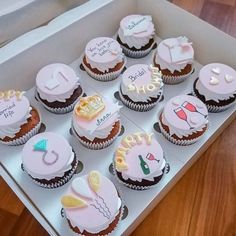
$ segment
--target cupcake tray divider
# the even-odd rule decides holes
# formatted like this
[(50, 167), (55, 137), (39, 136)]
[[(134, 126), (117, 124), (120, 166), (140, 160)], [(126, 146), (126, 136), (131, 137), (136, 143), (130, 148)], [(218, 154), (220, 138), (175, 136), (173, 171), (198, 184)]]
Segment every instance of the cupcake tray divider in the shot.
[[(157, 122), (157, 116), (169, 98), (182, 93), (190, 93), (193, 81), (197, 78), (198, 72), (203, 64), (217, 60), (235, 67), (236, 61), (236, 52), (231, 50), (236, 40), (186, 12), (164, 0), (137, 0), (133, 1), (111, 0), (92, 0), (56, 18), (46, 26), (33, 31), (19, 38), (0, 50), (0, 77), (1, 89), (7, 88), (30, 89), (27, 93), (32, 105), (36, 107), (40, 112), (47, 131), (56, 132), (65, 136), (72, 146), (84, 167), (80, 173), (76, 174), (73, 178), (93, 169), (97, 169), (112, 180), (119, 190), (128, 210), (128, 215), (117, 228), (113, 235), (128, 235), (145, 217), (183, 175), (214, 140), (236, 116), (235, 107), (221, 113), (209, 115), (209, 129), (203, 138), (195, 144), (185, 147), (175, 145), (166, 140), (162, 135), (153, 129), (153, 125)], [(121, 109), (121, 120), (124, 127), (124, 135), (137, 131), (153, 132), (163, 148), (167, 161), (170, 165), (170, 170), (156, 186), (147, 191), (137, 191), (129, 189), (119, 183), (109, 171), (115, 149), (123, 136), (118, 137), (112, 145), (105, 149), (95, 151), (86, 149), (69, 132), (71, 124), (71, 113), (62, 115), (53, 114), (44, 109), (34, 98), (34, 84), (37, 71), (43, 66), (47, 64), (60, 61), (72, 65), (78, 76), (86, 94), (98, 93), (107, 98), (117, 102), (114, 93), (119, 90), (120, 79), (109, 82), (101, 82), (91, 79), (85, 72), (80, 69), (80, 65), (86, 43), (95, 36), (110, 36), (114, 35), (119, 26), (119, 21), (125, 16), (132, 13), (151, 14), (159, 37), (164, 38), (182, 35), (186, 35), (193, 41), (196, 54), (195, 71), (189, 80), (177, 85), (164, 85), (164, 100), (157, 105), (153, 110), (144, 113), (132, 111), (125, 107)], [(12, 147), (0, 145), (0, 173), (4, 179), (44, 228), (52, 235), (60, 235), (64, 236), (75, 235), (69, 228), (65, 219), (61, 215), (61, 209), (60, 198), (68, 186), (70, 182), (59, 188), (50, 190), (36, 186), (21, 169), (21, 154), (22, 146)], [(127, 66), (139, 63), (151, 64), (154, 50), (148, 56), (142, 59), (128, 59)], [(202, 34), (196, 33), (194, 29), (201, 29)], [(218, 38), (213, 43), (209, 38)], [(180, 26), (176, 28), (176, 22), (179, 22)], [(232, 53), (227, 55), (224, 51)], [(161, 38), (157, 38), (158, 43)]]

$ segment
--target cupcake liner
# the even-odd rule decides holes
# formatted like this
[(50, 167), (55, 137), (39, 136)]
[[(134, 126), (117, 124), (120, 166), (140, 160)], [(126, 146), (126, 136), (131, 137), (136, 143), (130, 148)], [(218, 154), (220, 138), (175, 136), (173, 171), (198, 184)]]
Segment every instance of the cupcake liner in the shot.
[(79, 100), (83, 95), (83, 93), (78, 97), (79, 98), (74, 101), (76, 102), (74, 102), (70, 105), (66, 107), (60, 108), (53, 108), (49, 107), (41, 101), (41, 100), (36, 93), (36, 96), (43, 106), (49, 111), (56, 114), (65, 114), (71, 112), (74, 108), (74, 107)]
[(150, 110), (153, 109), (160, 100), (162, 96), (163, 92), (162, 90), (161, 93), (157, 101), (156, 102), (144, 105), (136, 104), (133, 102), (129, 101), (125, 99), (120, 91), (119, 92), (120, 98), (123, 104), (129, 108), (135, 111), (141, 112), (145, 112)]
[(11, 141), (6, 142), (2, 141), (0, 141), (0, 143), (5, 144), (11, 146), (18, 146), (26, 143), (28, 140), (39, 132), (41, 125), (41, 120), (36, 126), (27, 133), (22, 136), (21, 137)]
[(187, 146), (195, 143), (202, 137), (205, 132), (201, 135), (198, 137), (194, 139), (186, 140), (177, 140), (171, 136), (170, 135), (170, 134), (166, 132), (162, 126), (161, 122), (158, 123), (161, 125), (159, 125), (161, 132), (166, 139), (173, 143), (177, 145), (183, 146)]
[[(138, 186), (133, 184), (129, 184), (123, 181), (118, 177), (117, 172), (115, 169), (114, 164), (113, 162), (113, 164), (114, 174), (119, 183), (126, 186), (127, 187), (134, 190), (140, 190), (138, 191), (146, 190), (150, 189), (156, 186), (159, 182), (156, 183), (152, 185), (148, 186)], [(164, 172), (161, 179), (162, 179), (165, 174), (165, 170), (167, 165), (167, 161), (166, 164), (164, 168)]]
[[(236, 104), (236, 101), (233, 102), (233, 103), (223, 106), (210, 105), (205, 103), (206, 102), (202, 101), (207, 106), (208, 112), (215, 113), (222, 112), (226, 110), (235, 104)], [(194, 96), (200, 99), (194, 91), (194, 89), (192, 92), (193, 96)]]
[(111, 81), (115, 79), (120, 75), (124, 68), (126, 64), (127, 60), (124, 56), (124, 62), (122, 67), (118, 70), (113, 72), (102, 74), (97, 74), (93, 72), (85, 65), (83, 61), (82, 60), (82, 64), (84, 68), (89, 75), (90, 76), (96, 80), (104, 82)]
[(170, 76), (162, 75), (163, 83), (171, 85), (178, 84), (184, 81), (191, 75), (194, 70), (193, 66), (192, 69), (188, 74), (186, 74), (179, 76)]
[(63, 186), (65, 184), (71, 179), (75, 172), (78, 165), (78, 161), (79, 162), (75, 154), (76, 161), (75, 165), (72, 168), (69, 173), (57, 182), (50, 184), (45, 184), (40, 182), (36, 180), (30, 176), (33, 182), (41, 187), (49, 189), (52, 189)]
[(133, 51), (130, 49), (120, 44), (121, 48), (122, 48), (123, 52), (127, 57), (134, 58), (140, 58), (144, 57), (150, 53), (153, 47), (156, 42), (154, 41), (153, 43), (148, 49), (144, 50), (137, 51)]
[(87, 148), (94, 150), (98, 150), (103, 149), (107, 147), (112, 144), (117, 137), (118, 137), (121, 130), (121, 124), (119, 130), (117, 133), (114, 137), (104, 142), (99, 143), (87, 142), (81, 139), (72, 126), (72, 128), (74, 135), (77, 137), (81, 144)]

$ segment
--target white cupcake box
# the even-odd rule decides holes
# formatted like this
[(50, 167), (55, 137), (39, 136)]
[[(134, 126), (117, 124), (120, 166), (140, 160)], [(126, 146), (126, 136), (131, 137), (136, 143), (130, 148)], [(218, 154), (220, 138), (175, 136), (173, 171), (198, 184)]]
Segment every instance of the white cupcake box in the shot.
[[(55, 19), (46, 26), (37, 29), (24, 35), (0, 49), (0, 78), (1, 90), (5, 89), (14, 88), (25, 90), (29, 90), (27, 94), (31, 102), (41, 113), (43, 122), (46, 126), (47, 131), (52, 131), (64, 135), (72, 145), (84, 167), (79, 176), (93, 169), (97, 169), (112, 180), (119, 189), (128, 209), (128, 215), (117, 228), (113, 235), (129, 235), (136, 227), (183, 175), (217, 137), (230, 123), (236, 117), (235, 106), (221, 113), (209, 115), (210, 124), (207, 132), (203, 138), (196, 143), (188, 147), (183, 147), (175, 145), (166, 140), (161, 134), (153, 130), (153, 125), (157, 120), (157, 116), (169, 98), (182, 93), (190, 93), (192, 89), (192, 84), (203, 64), (215, 61), (225, 63), (236, 69), (236, 51), (231, 49), (235, 47), (236, 40), (165, 0), (135, 0), (131, 1), (115, 0), (92, 0), (64, 14)], [(62, 62), (70, 65), (76, 70), (86, 94), (98, 93), (115, 101), (114, 94), (119, 88), (120, 79), (104, 83), (91, 79), (85, 72), (80, 69), (81, 58), (86, 44), (89, 40), (97, 36), (114, 36), (118, 29), (120, 20), (125, 16), (133, 13), (150, 14), (156, 27), (158, 39), (185, 35), (193, 41), (196, 55), (195, 71), (187, 81), (177, 85), (164, 85), (164, 100), (152, 110), (144, 113), (132, 111), (125, 107), (121, 109), (121, 120), (125, 128), (125, 134), (141, 130), (148, 132), (153, 132), (165, 151), (165, 156), (170, 166), (170, 172), (164, 175), (163, 179), (152, 189), (144, 191), (137, 191), (129, 189), (119, 183), (109, 171), (109, 166), (112, 161), (113, 153), (122, 137), (118, 137), (112, 145), (105, 149), (95, 151), (86, 149), (69, 132), (71, 121), (71, 113), (60, 115), (50, 113), (39, 103), (34, 98), (34, 85), (37, 71), (45, 65), (55, 62)], [(21, 154), (22, 146), (12, 147), (0, 145), (0, 173), (4, 179), (43, 227), (52, 235), (75, 235), (61, 216), (61, 208), (60, 199), (70, 182), (59, 188), (51, 190), (41, 188), (33, 183), (21, 169)], [(128, 59), (127, 66), (137, 63), (151, 63), (153, 51), (147, 57), (140, 59)], [(177, 28), (175, 22), (179, 22)]]

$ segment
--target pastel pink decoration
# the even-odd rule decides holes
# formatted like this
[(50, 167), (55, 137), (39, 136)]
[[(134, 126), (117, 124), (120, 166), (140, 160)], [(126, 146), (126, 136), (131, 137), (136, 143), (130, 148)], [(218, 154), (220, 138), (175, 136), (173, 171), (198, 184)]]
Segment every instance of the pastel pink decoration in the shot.
[[(64, 174), (63, 169), (68, 168), (68, 164), (73, 156), (72, 148), (64, 137), (54, 133), (50, 132), (45, 132), (36, 135), (29, 140), (25, 145), (22, 152), (22, 160), (24, 167), (28, 173), (38, 177), (45, 178), (59, 174)], [(42, 140), (47, 140), (47, 146), (45, 150), (35, 150), (34, 146)]]
[[(208, 101), (210, 98), (214, 100), (218, 98), (219, 99), (223, 100), (228, 98), (234, 94), (236, 93), (236, 71), (232, 68), (229, 66), (223, 64), (217, 63), (213, 63), (205, 66), (200, 70), (198, 83), (197, 88), (198, 89), (200, 93), (205, 95)], [(205, 93), (201, 93), (202, 92), (203, 89)], [(217, 72), (216, 70), (217, 67)]]
[[(169, 127), (171, 135), (174, 134), (178, 135), (180, 137), (189, 135), (205, 127), (208, 122), (207, 118), (208, 114), (207, 108), (203, 102), (197, 98), (193, 96), (187, 95), (179, 95), (169, 100), (165, 106), (163, 112), (163, 123)], [(178, 100), (180, 105), (177, 106), (172, 102)], [(189, 122), (193, 120), (195, 122)]]
[[(109, 179), (102, 175), (101, 176), (101, 185), (99, 189), (96, 193), (92, 191), (90, 192), (89, 188), (88, 175), (73, 179), (72, 185), (71, 185), (65, 194), (77, 198), (79, 197), (86, 201), (87, 206), (82, 208), (75, 208), (73, 209), (65, 208), (66, 217), (69, 219), (73, 227), (78, 227), (83, 234), (83, 230), (96, 234), (105, 229), (106, 229), (119, 213), (119, 210), (121, 206), (121, 201), (119, 197), (116, 189), (113, 183)], [(79, 182), (82, 186), (78, 186)], [(83, 189), (85, 186), (86, 190)]]
[(89, 64), (90, 64), (92, 68), (95, 68), (102, 72), (105, 72), (115, 67), (118, 63), (123, 61), (123, 55), (122, 50), (118, 42), (115, 40), (111, 38), (107, 37), (100, 37), (93, 39), (87, 43), (85, 50), (86, 59)]
[(50, 102), (58, 101), (63, 102), (71, 96), (76, 88), (78, 87), (78, 80), (79, 80), (73, 69), (68, 66), (64, 64), (59, 63), (56, 63), (45, 66), (38, 72), (36, 79), (36, 85), (37, 91), (42, 99), (44, 99)]
[(0, 131), (2, 126), (3, 127), (4, 127), (13, 125), (18, 122), (24, 119), (29, 112), (30, 106), (29, 100), (24, 96), (23, 95), (21, 99), (18, 99), (15, 95), (7, 100), (1, 99), (0, 102)]

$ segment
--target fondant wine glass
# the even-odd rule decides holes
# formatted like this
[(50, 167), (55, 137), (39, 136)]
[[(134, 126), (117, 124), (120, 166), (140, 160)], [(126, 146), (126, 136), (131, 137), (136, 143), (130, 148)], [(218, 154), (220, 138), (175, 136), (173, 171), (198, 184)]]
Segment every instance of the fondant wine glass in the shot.
[(196, 112), (202, 115), (202, 117), (203, 115), (205, 119), (207, 116), (208, 115), (205, 115), (197, 110), (197, 109), (193, 104), (186, 101), (181, 105), (189, 111), (192, 112)]
[(153, 154), (149, 153), (148, 153), (146, 157), (146, 159), (148, 159), (150, 161), (157, 161), (159, 163), (160, 160), (157, 160), (154, 156)]
[(180, 107), (180, 108), (175, 109), (174, 111), (177, 116), (182, 120), (183, 120), (189, 125), (190, 129), (194, 129), (193, 128), (189, 123), (187, 119), (187, 115), (184, 110)]

